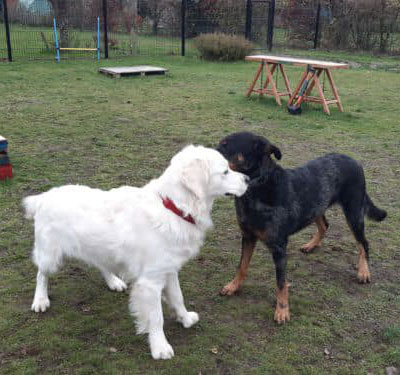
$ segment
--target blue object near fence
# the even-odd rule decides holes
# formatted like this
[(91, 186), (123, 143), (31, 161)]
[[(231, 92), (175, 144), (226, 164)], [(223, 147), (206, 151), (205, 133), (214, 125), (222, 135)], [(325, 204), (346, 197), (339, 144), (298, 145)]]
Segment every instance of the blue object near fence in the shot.
[(100, 38), (100, 17), (97, 17), (97, 48), (64, 48), (60, 47), (58, 36), (56, 18), (54, 18), (54, 33), (56, 52), (56, 58), (58, 63), (60, 63), (61, 57), (61, 51), (97, 51), (97, 58), (99, 63), (100, 61), (100, 47), (101, 43)]
[(100, 62), (100, 17), (97, 17), (97, 50), (98, 62)]

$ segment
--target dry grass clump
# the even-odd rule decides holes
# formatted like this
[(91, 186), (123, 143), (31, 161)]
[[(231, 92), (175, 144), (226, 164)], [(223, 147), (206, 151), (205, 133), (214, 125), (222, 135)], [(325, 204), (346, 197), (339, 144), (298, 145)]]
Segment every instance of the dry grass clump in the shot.
[(202, 34), (195, 39), (195, 46), (200, 52), (203, 58), (207, 60), (222, 61), (232, 61), (241, 60), (253, 50), (253, 44), (241, 36), (230, 35), (222, 33), (211, 33), (209, 34)]

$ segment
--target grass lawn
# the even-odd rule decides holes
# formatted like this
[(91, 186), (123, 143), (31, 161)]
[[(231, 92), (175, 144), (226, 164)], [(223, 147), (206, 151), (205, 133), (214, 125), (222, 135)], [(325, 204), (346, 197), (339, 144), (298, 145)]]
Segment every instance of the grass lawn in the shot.
[[(153, 64), (169, 68), (168, 76), (112, 79), (97, 73), (98, 65), (91, 61), (73, 61), (0, 64), (0, 134), (8, 138), (15, 177), (10, 181), (0, 182), (0, 374), (349, 374), (384, 374), (386, 366), (400, 367), (400, 310), (399, 255), (400, 199), (399, 189), (400, 157), (399, 95), (400, 75), (390, 69), (397, 60), (380, 58), (383, 69), (373, 69), (368, 65), (373, 59), (342, 54), (339, 59), (358, 60), (362, 67), (333, 73), (346, 111), (341, 113), (331, 105), (332, 115), (327, 117), (318, 105), (303, 105), (303, 114), (293, 118), (271, 98), (245, 97), (245, 92), (256, 70), (256, 64), (243, 62), (228, 64), (203, 62), (194, 58), (166, 57), (102, 61), (101, 66)], [(368, 190), (375, 203), (388, 211), (388, 218), (382, 223), (366, 222), (366, 234), (370, 243), (372, 284), (359, 286), (356, 277), (357, 252), (354, 240), (339, 208), (334, 208), (326, 215), (331, 224), (322, 247), (306, 256), (298, 250), (316, 230), (312, 226), (292, 237), (289, 243), (288, 279), (291, 283), (291, 322), (279, 327), (273, 321), (275, 297), (275, 273), (270, 253), (259, 244), (253, 258), (248, 279), (239, 295), (228, 298), (218, 296), (219, 289), (233, 277), (240, 257), (240, 239), (231, 198), (221, 198), (216, 202), (213, 214), (215, 226), (199, 256), (184, 266), (180, 275), (187, 306), (200, 314), (200, 323), (186, 331), (165, 312), (165, 332), (177, 355), (171, 361), (152, 361), (145, 337), (135, 336), (133, 319), (128, 312), (128, 293), (110, 293), (98, 271), (76, 262), (67, 262), (64, 268), (50, 279), (51, 309), (42, 315), (30, 311), (37, 272), (30, 259), (33, 237), (32, 225), (23, 218), (20, 201), (23, 197), (63, 184), (74, 183), (107, 189), (125, 184), (140, 186), (161, 173), (175, 153), (189, 142), (214, 147), (219, 139), (233, 131), (248, 130), (267, 137), (283, 152), (282, 166), (293, 167), (328, 152), (343, 152), (361, 161), (365, 169)], [(293, 87), (298, 80), (302, 69), (286, 67)], [(338, 59), (333, 54), (323, 58)]]

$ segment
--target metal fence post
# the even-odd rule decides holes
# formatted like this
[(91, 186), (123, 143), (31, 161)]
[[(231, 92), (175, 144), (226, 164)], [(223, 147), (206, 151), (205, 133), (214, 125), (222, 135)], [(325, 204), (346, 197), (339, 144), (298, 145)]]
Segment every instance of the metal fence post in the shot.
[(109, 56), (108, 51), (108, 23), (107, 4), (107, 0), (103, 0), (103, 22), (104, 42), (104, 55), (105, 59), (108, 59)]
[(268, 18), (268, 22), (267, 41), (267, 46), (269, 51), (271, 51), (272, 50), (273, 42), (274, 19), (275, 13), (275, 0), (271, 0), (269, 3)]
[(246, 14), (245, 33), (245, 38), (249, 40), (251, 40), (251, 36), (252, 18), (252, 0), (247, 0), (246, 7)]
[(316, 20), (315, 31), (314, 40), (314, 44), (313, 48), (315, 49), (317, 48), (320, 31), (320, 18), (321, 8), (321, 4), (319, 1), (317, 8)]
[(181, 56), (185, 56), (185, 47), (186, 27), (186, 7), (187, 5), (186, 0), (182, 0), (181, 7)]
[(8, 17), (7, 0), (3, 0), (3, 4), (4, 18), (6, 35), (6, 39), (8, 54), (8, 58), (9, 62), (12, 62), (12, 50), (10, 38), (9, 21)]

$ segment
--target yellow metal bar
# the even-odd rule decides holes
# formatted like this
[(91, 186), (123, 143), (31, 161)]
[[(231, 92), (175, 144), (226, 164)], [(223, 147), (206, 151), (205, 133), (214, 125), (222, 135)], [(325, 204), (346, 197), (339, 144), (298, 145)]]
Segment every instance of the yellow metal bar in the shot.
[(60, 50), (69, 50), (84, 51), (97, 51), (97, 49), (95, 48), (60, 48)]

